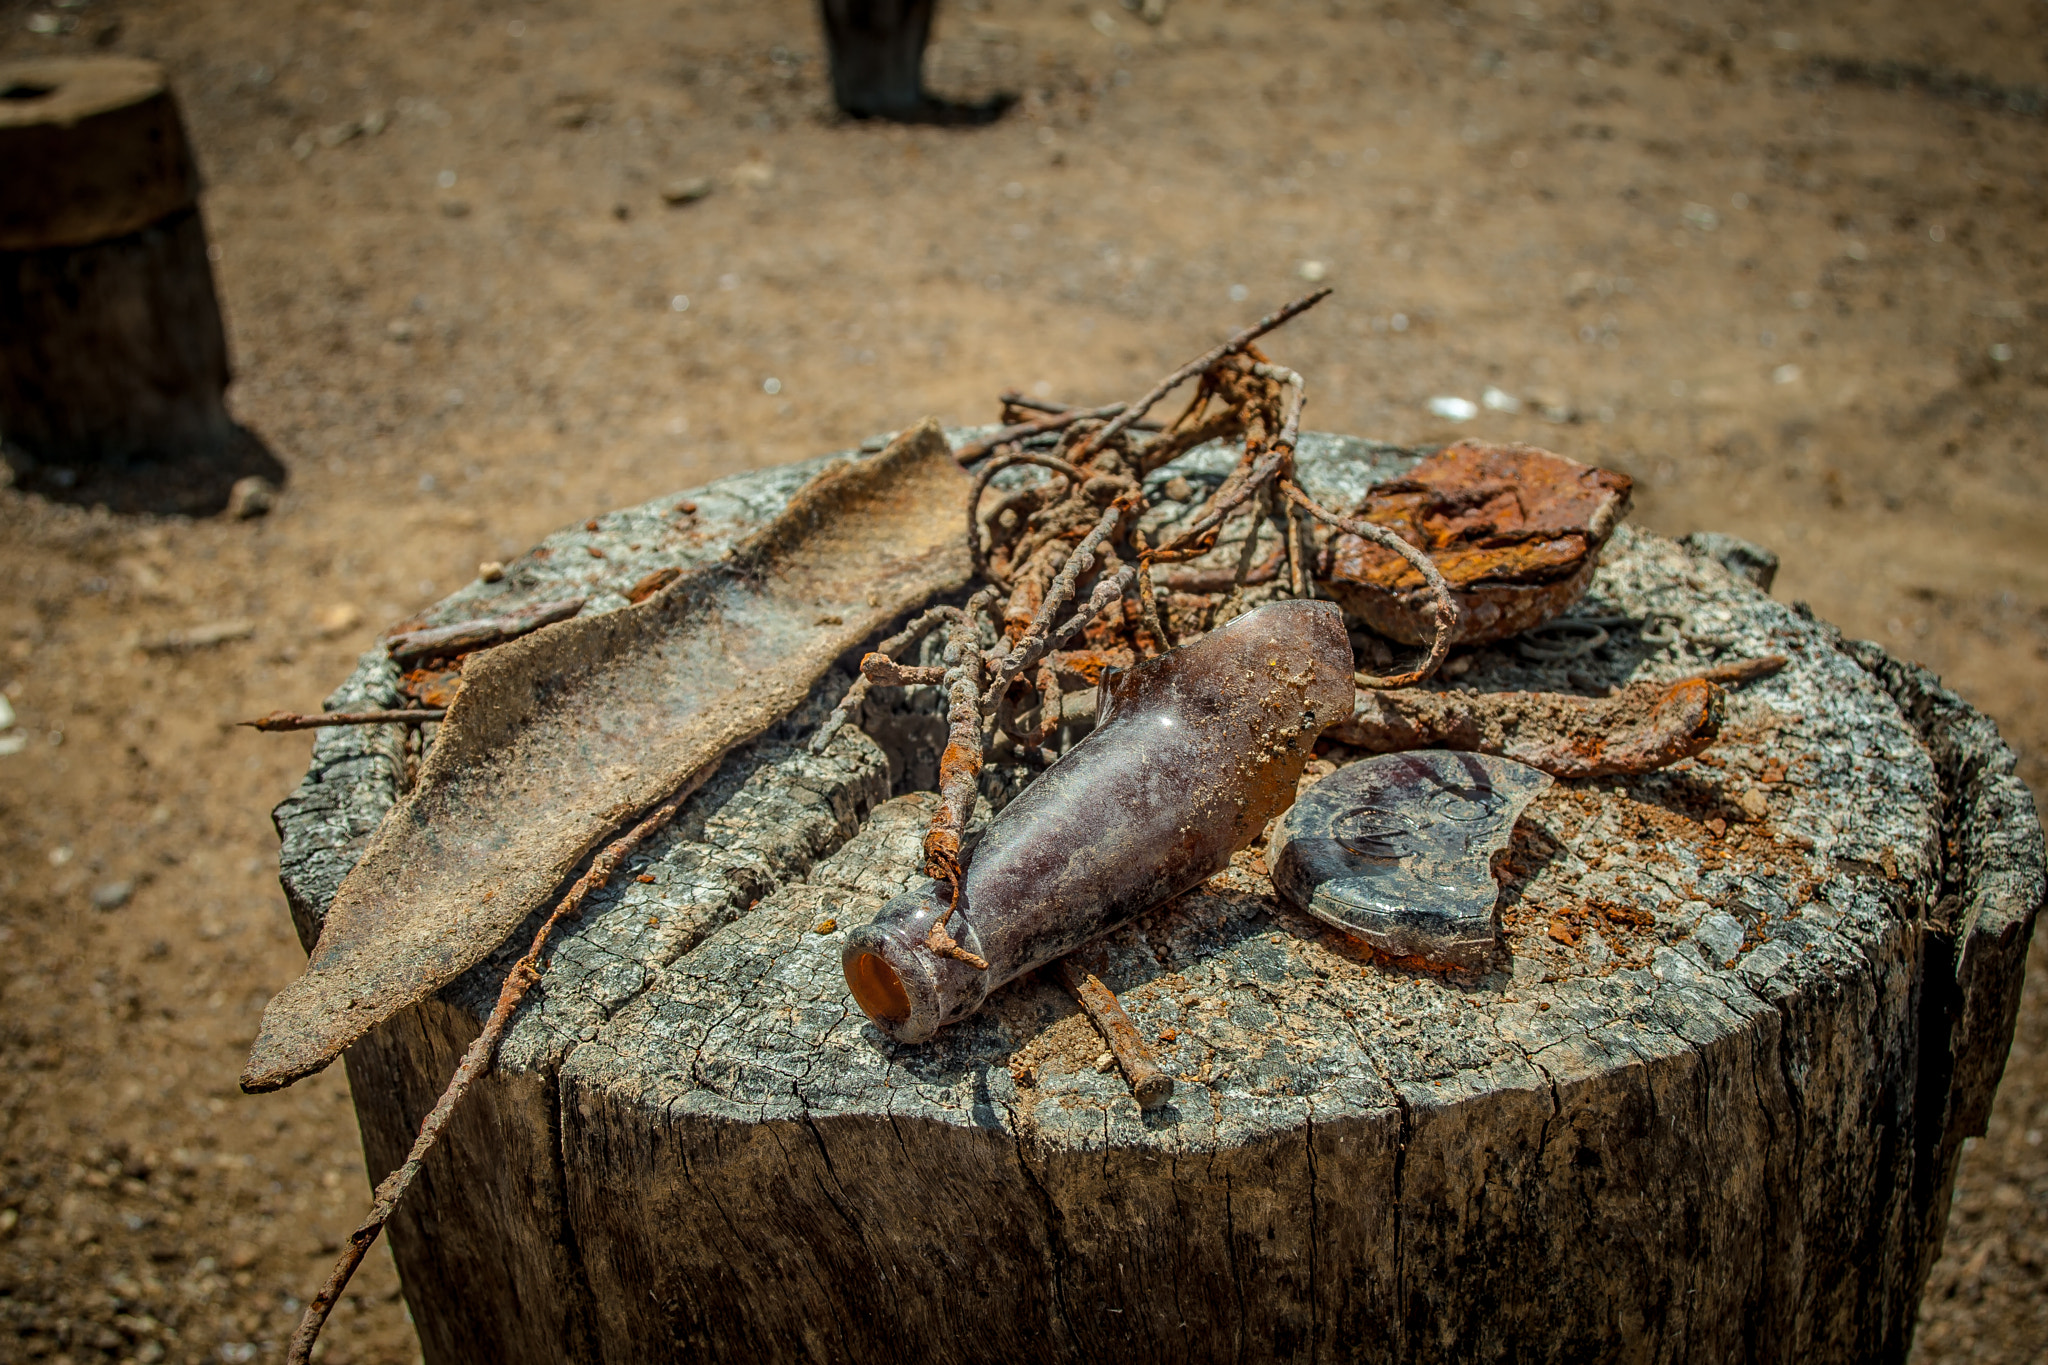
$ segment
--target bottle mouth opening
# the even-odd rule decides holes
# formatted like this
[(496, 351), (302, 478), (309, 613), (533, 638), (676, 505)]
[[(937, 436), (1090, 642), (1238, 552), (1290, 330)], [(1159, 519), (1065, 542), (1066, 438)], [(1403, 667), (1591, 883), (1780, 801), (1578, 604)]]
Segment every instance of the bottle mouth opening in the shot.
[(856, 1003), (867, 1016), (878, 1023), (901, 1025), (909, 1019), (911, 1006), (908, 994), (898, 973), (876, 953), (859, 953), (844, 967), (847, 983)]

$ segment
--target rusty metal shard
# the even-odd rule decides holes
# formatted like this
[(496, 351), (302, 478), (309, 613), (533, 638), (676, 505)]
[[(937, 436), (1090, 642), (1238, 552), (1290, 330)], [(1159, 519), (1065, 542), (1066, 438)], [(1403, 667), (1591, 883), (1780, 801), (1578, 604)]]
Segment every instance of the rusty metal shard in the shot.
[(1433, 750), (1380, 756), (1350, 765), (1312, 786), (1279, 821), (1268, 854), (1275, 886), (1295, 906), (1362, 939), (1378, 951), (1397, 958), (1419, 958), (1433, 966), (1481, 970), (1493, 953), (1498, 887), (1490, 871), (1492, 855), (1507, 845), (1514, 823), (1528, 803), (1553, 781), (1548, 775), (1518, 762), (1488, 755)]
[(800, 704), (834, 661), (904, 614), (968, 583), (970, 567), (954, 515), (970, 488), (935, 421), (927, 418), (874, 458), (832, 466), (803, 487), (778, 517), (719, 563), (685, 573), (645, 601), (614, 612), (562, 622), (469, 658), (462, 685), (413, 789), (391, 812), (336, 897), (304, 974), (270, 1002), (241, 1081), (245, 1091), (274, 1090), (322, 1068), (375, 1025), (427, 996), (493, 951), (531, 912), (551, 902), (578, 864), (625, 821), (710, 770), (728, 750), (757, 736)]
[[(1554, 616), (1582, 594), (1596, 569), (1601, 548), (1630, 505), (1632, 482), (1625, 474), (1589, 466), (1535, 447), (1462, 441), (1426, 458), (1409, 473), (1374, 487), (1357, 511), (1362, 520), (1384, 526), (1429, 554), (1455, 591), (1462, 609), (1456, 640), (1480, 644), (1518, 633)], [(1429, 595), (1420, 574), (1403, 558), (1382, 546), (1347, 534), (1334, 540), (1324, 585), (1346, 610), (1383, 634), (1412, 644), (1430, 640)]]
[[(1541, 692), (1470, 693), (1419, 688), (1358, 692), (1354, 712), (1327, 731), (1331, 739), (1380, 753), (1436, 748), (1502, 755), (1565, 779), (1652, 772), (1704, 751), (1718, 737), (1725, 715), (1726, 693), (1712, 677), (1694, 677), (1670, 684), (1634, 683), (1609, 698), (1585, 698)], [(1772, 661), (1763, 659), (1742, 670), (1743, 676), (1761, 676)]]

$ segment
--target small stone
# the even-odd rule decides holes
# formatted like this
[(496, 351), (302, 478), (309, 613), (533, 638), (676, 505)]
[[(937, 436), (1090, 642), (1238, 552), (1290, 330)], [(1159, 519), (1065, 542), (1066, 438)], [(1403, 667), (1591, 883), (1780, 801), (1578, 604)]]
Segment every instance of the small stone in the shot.
[(1762, 821), (1769, 813), (1769, 804), (1767, 796), (1761, 789), (1752, 788), (1743, 792), (1738, 799), (1738, 804), (1750, 821)]
[(1114, 1058), (1112, 1053), (1105, 1051), (1098, 1055), (1094, 1064), (1096, 1070), (1100, 1073), (1108, 1073), (1114, 1066)]
[(92, 903), (99, 911), (110, 912), (119, 909), (131, 899), (134, 891), (134, 882), (127, 880), (120, 880), (102, 884), (91, 892)]
[(329, 638), (343, 634), (353, 629), (361, 623), (362, 615), (359, 609), (351, 604), (342, 603), (331, 606), (316, 614), (315, 623), (319, 635)]
[(710, 196), (715, 186), (709, 177), (699, 176), (670, 182), (660, 192), (663, 202), (672, 207), (681, 207), (698, 202)]
[(1183, 476), (1176, 474), (1163, 484), (1161, 490), (1163, 496), (1170, 501), (1187, 502), (1194, 496), (1194, 486)]
[(10, 702), (4, 694), (0, 694), (0, 731), (12, 728), (15, 723), (15, 714)]
[(1453, 422), (1469, 421), (1476, 416), (1479, 410), (1477, 405), (1465, 398), (1452, 395), (1440, 395), (1429, 399), (1425, 406), (1431, 415)]
[(835, 931), (838, 925), (835, 918), (827, 918), (818, 922), (814, 927), (814, 932), (822, 935), (829, 934)]
[(502, 580), (505, 572), (505, 566), (501, 561), (492, 560), (480, 562), (477, 567), (477, 578), (481, 581), (487, 583), (494, 583)]
[(246, 520), (265, 515), (273, 508), (277, 490), (267, 479), (257, 475), (250, 475), (238, 480), (232, 485), (225, 511), (231, 519)]

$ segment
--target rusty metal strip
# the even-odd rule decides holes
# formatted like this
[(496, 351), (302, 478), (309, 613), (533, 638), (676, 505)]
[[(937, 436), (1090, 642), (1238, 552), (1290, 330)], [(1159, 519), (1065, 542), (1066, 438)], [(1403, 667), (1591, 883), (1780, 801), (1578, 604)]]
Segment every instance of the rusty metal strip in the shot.
[(627, 821), (669, 796), (700, 769), (797, 708), (834, 661), (932, 598), (966, 585), (971, 571), (955, 515), (969, 488), (936, 422), (926, 419), (871, 459), (834, 466), (799, 490), (782, 513), (723, 562), (686, 573), (641, 604), (566, 622), (473, 656), (416, 786), (390, 814), (335, 898), (304, 975), (270, 1002), (241, 1083), (250, 1092), (276, 1089), (322, 1068), (375, 1025), (430, 994), (493, 951), (531, 912), (552, 901), (586, 857)]

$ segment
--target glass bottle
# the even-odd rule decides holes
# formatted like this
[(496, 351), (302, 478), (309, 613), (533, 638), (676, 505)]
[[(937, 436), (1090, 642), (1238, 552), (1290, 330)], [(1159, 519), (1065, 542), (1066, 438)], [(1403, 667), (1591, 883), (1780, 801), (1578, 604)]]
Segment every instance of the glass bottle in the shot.
[(988, 961), (987, 971), (930, 950), (926, 935), (945, 908), (949, 888), (935, 882), (894, 899), (872, 923), (849, 933), (842, 962), (855, 1001), (878, 1027), (901, 1042), (917, 1042), (975, 1011), (993, 990), (1207, 879), (1292, 802), (1303, 768), (1322, 729), (1352, 712), (1354, 663), (1339, 607), (1330, 602), (1286, 599), (1249, 611), (1198, 640), (1108, 678), (1101, 689), (1096, 729), (1039, 777), (990, 823), (967, 864), (958, 906), (945, 928), (964, 949)]

